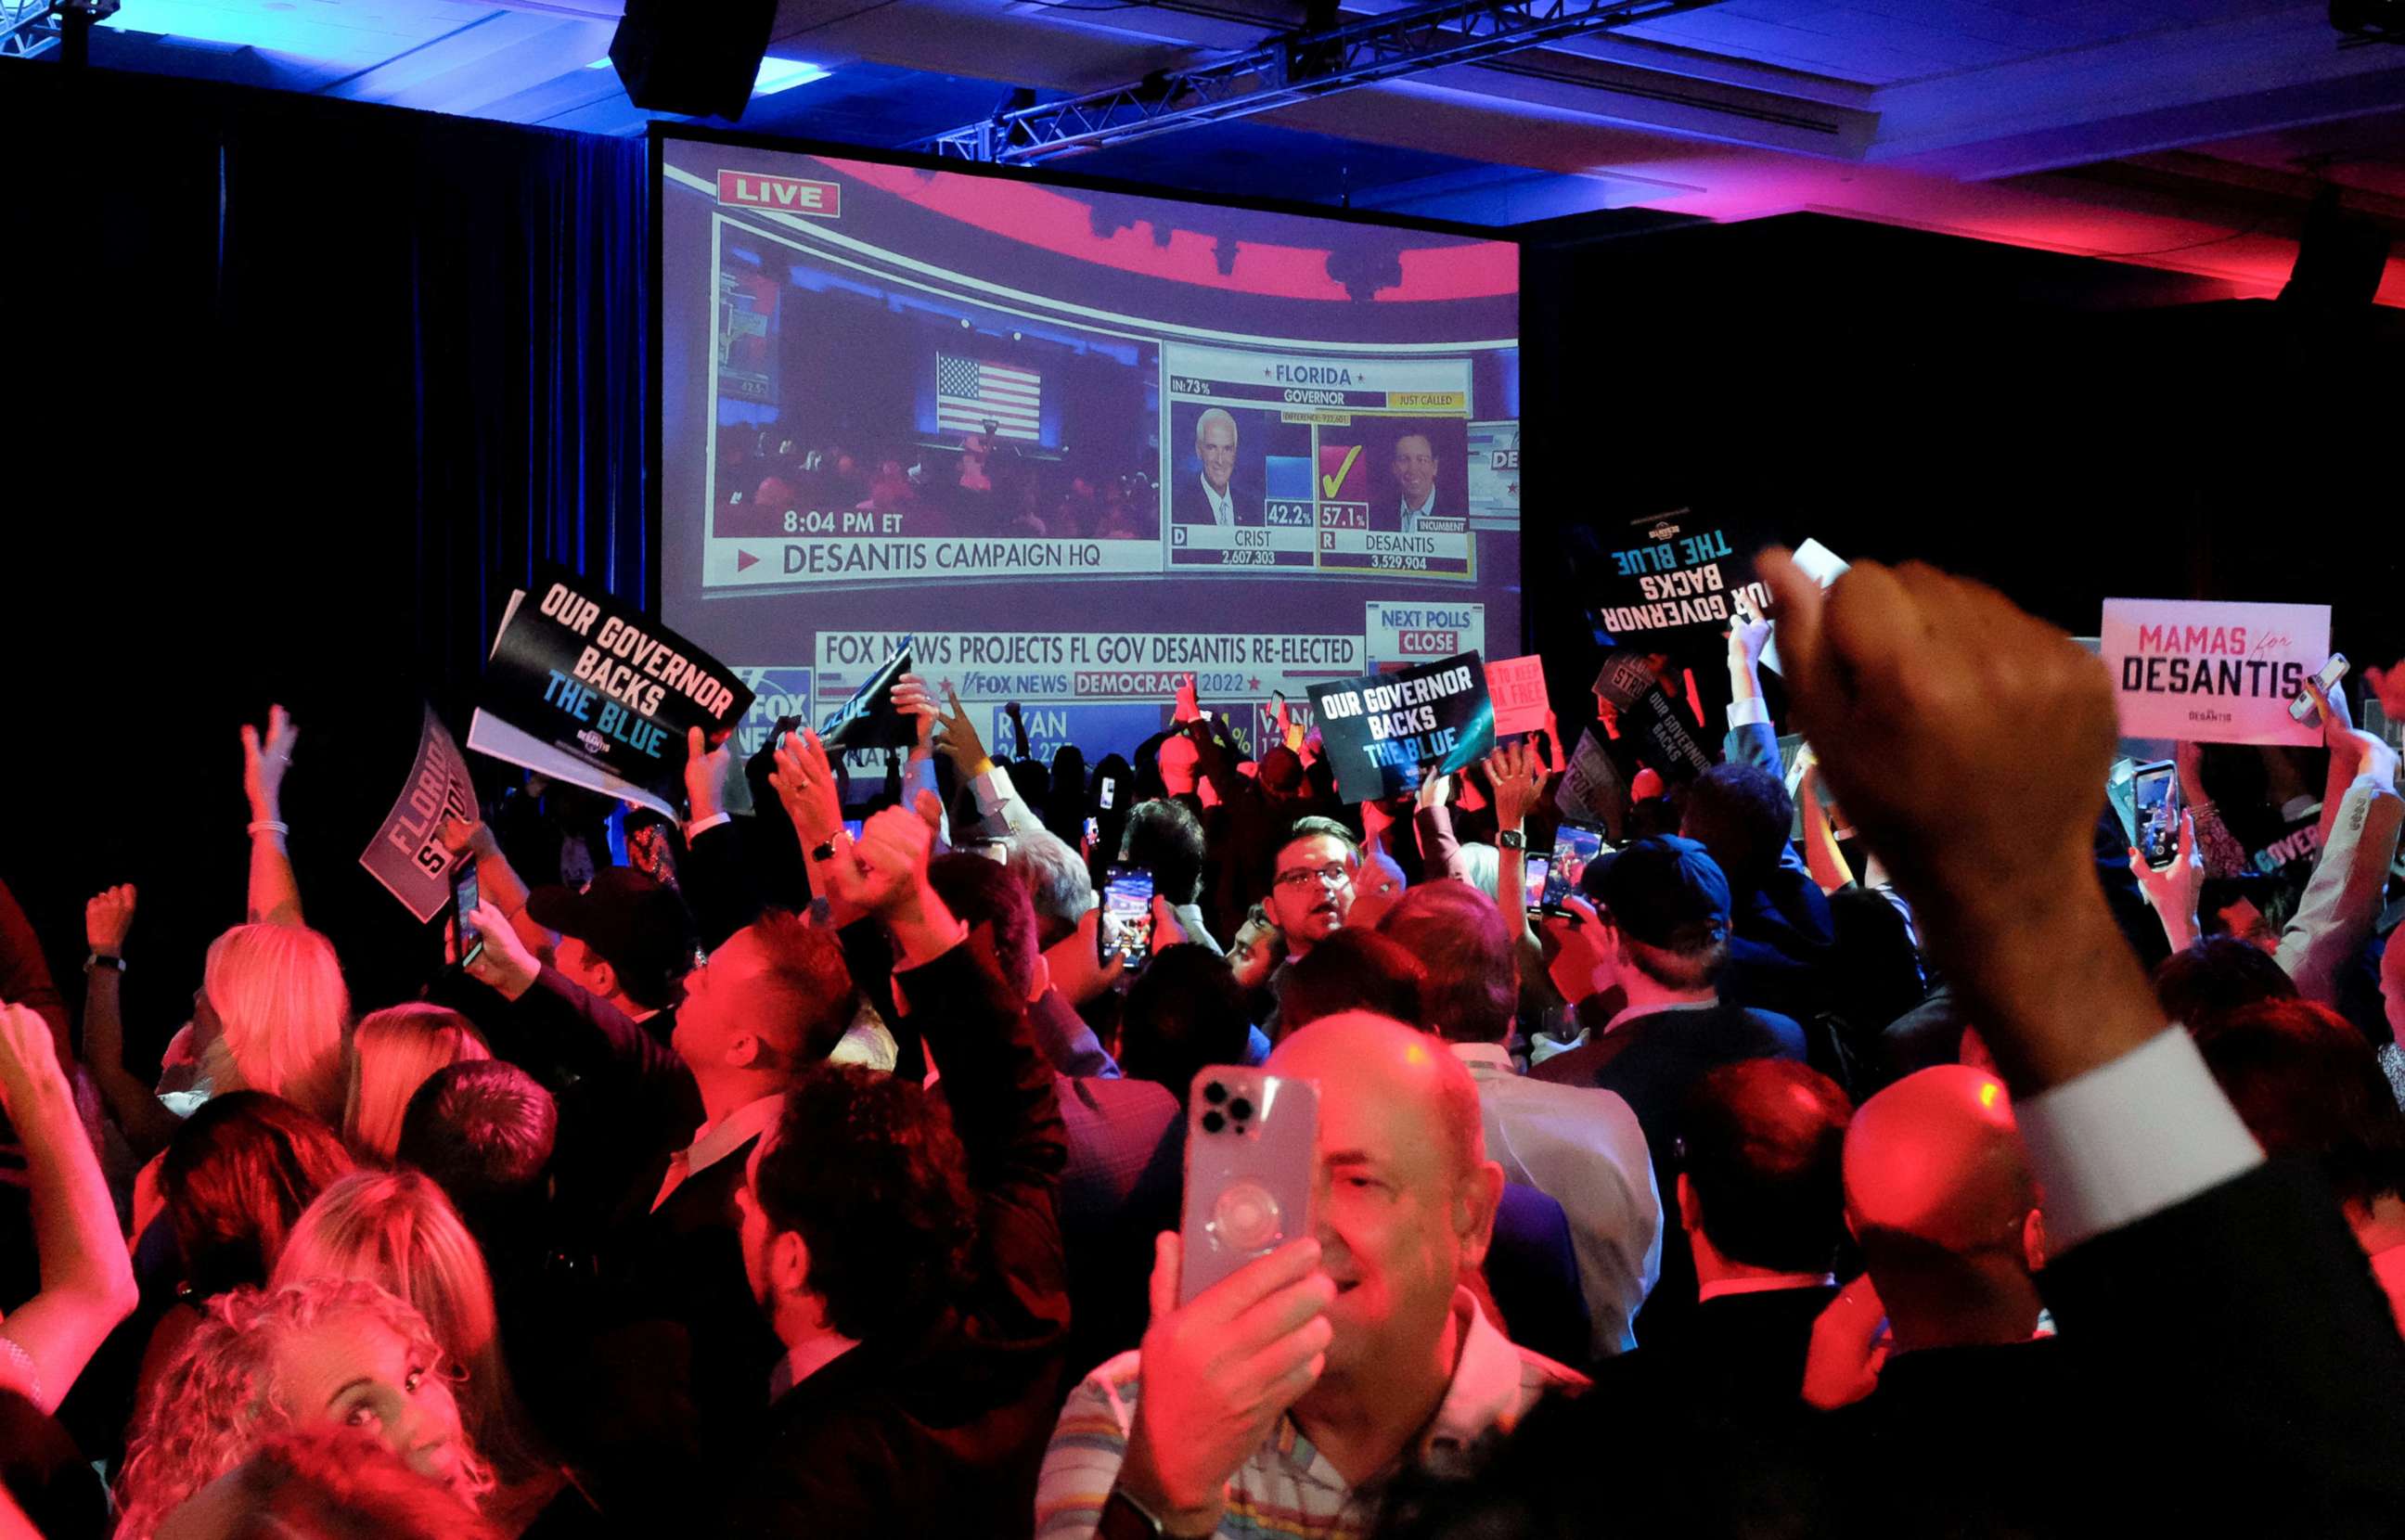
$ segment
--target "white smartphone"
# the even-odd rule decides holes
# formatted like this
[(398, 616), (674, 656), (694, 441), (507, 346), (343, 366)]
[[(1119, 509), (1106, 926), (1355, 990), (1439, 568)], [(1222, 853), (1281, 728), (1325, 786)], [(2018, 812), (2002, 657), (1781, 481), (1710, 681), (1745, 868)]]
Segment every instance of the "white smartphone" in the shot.
[[(2344, 653), (2334, 653), (2314, 678), (2326, 695), (2329, 693), (2351, 666)], [(2311, 697), (2300, 686), (2288, 707), (2292, 720), (2300, 722), (2317, 721), (2319, 713)]]
[(1316, 1084), (1241, 1066), (1213, 1066), (1197, 1072), (1189, 1092), (1182, 1236), (1181, 1303), (1190, 1300), (1236, 1270), (1288, 1242), (1313, 1234), (1318, 1107)]

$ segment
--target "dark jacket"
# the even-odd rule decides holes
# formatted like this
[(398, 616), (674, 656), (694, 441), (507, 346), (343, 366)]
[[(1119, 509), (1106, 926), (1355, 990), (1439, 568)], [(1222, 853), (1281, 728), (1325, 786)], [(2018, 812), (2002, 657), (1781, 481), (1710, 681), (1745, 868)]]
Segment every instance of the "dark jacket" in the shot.
[(795, 1385), (768, 1409), (758, 1440), (727, 1481), (728, 1505), (711, 1533), (767, 1536), (1014, 1535), (1032, 1530), (1036, 1474), (1057, 1407), (1068, 1317), (1067, 1272), (1055, 1201), (1067, 1147), (1051, 1069), (1038, 1050), (1022, 1008), (963, 946), (902, 977), (912, 1012), (943, 1072), (942, 1085), (965, 1156), (979, 1225), (969, 1284), (937, 1318), (903, 1339), (865, 1342)]
[(1627, 1100), (1643, 1129), (1659, 1189), (1665, 1195), (1660, 1278), (1634, 1326), (1640, 1346), (1664, 1346), (1693, 1313), (1696, 1286), (1693, 1257), (1675, 1200), (1680, 1110), (1689, 1091), (1706, 1073), (1723, 1065), (1757, 1057), (1806, 1058), (1804, 1032), (1797, 1023), (1780, 1015), (1723, 1003), (1699, 1009), (1672, 1009), (1632, 1017), (1607, 1033), (1597, 1024), (1589, 1043), (1547, 1059), (1531, 1072), (1534, 1079), (1611, 1089)]

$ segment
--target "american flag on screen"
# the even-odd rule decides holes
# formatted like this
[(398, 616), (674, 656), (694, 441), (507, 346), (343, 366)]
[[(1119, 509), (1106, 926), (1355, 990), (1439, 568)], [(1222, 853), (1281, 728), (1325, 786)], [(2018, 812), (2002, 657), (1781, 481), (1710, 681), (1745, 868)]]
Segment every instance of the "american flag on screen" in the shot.
[(1037, 441), (1040, 437), (1041, 376), (1034, 371), (937, 354), (937, 430), (981, 433), (987, 421), (996, 424), (996, 437)]

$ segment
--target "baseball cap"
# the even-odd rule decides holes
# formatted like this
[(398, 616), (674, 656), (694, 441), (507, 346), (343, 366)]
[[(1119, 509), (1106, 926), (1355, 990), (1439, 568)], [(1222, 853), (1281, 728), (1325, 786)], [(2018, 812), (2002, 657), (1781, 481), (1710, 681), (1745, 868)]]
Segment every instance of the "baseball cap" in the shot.
[(690, 965), (695, 945), (690, 919), (679, 896), (633, 867), (604, 868), (584, 892), (558, 884), (536, 888), (528, 896), (527, 912), (542, 927), (573, 937), (613, 968), (627, 996), (649, 1007), (665, 1007), (670, 1001), (670, 986)]
[(1582, 877), (1581, 888), (1602, 906), (1614, 925), (1638, 943), (1676, 950), (1695, 949), (1724, 936), (1730, 926), (1731, 894), (1724, 874), (1701, 843), (1680, 836), (1663, 835), (1638, 840), (1622, 850), (1589, 864)]

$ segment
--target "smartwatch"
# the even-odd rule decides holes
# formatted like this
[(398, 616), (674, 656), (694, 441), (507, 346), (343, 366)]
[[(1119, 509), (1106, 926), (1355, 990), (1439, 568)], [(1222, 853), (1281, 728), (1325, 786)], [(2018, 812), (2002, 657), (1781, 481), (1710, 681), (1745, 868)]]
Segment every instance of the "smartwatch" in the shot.
[(1525, 833), (1519, 830), (1507, 830), (1498, 832), (1497, 838), (1497, 846), (1503, 849), (1525, 851), (1526, 847)]
[(1122, 1490), (1114, 1487), (1099, 1517), (1095, 1531), (1096, 1540), (1154, 1540), (1164, 1533), (1163, 1524), (1147, 1512)]
[(87, 973), (95, 968), (103, 968), (123, 973), (126, 968), (125, 959), (120, 956), (104, 956), (92, 951), (88, 956), (83, 968)]

